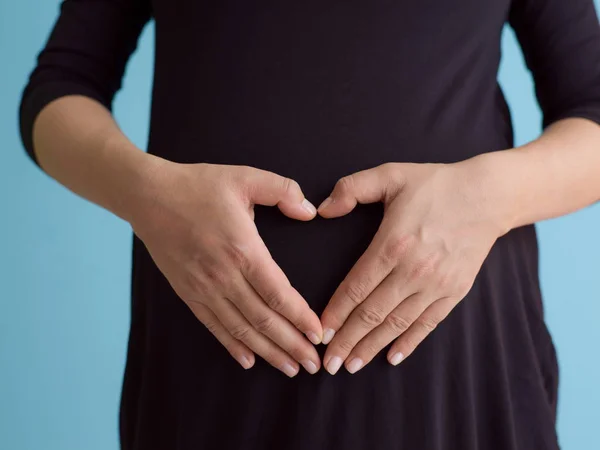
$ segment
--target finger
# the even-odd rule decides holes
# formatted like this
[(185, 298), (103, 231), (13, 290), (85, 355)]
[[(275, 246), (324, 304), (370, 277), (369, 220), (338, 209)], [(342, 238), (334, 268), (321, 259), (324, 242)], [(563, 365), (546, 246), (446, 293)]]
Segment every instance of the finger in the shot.
[(323, 333), (320, 319), (307, 302), (292, 285), (285, 274), (272, 258), (267, 248), (257, 233), (257, 243), (254, 247), (253, 255), (249, 259), (248, 263), (242, 266), (241, 271), (244, 277), (262, 299), (271, 309), (287, 319), (299, 330), (304, 333), (313, 344), (318, 344), (322, 341)]
[(393, 193), (397, 192), (401, 186), (401, 181), (398, 176), (399, 171), (393, 169), (397, 166), (390, 164), (383, 164), (370, 169), (359, 171), (341, 178), (337, 181), (332, 192), (319, 206), (317, 210), (320, 215), (326, 218), (330, 218), (342, 216), (353, 210), (358, 203), (372, 203), (380, 201), (384, 201)]
[(345, 366), (350, 373), (354, 373), (366, 365), (383, 349), (399, 336), (406, 332), (419, 318), (431, 303), (433, 300), (428, 293), (418, 292), (405, 299), (402, 303), (392, 310), (385, 318), (382, 323), (365, 336), (354, 348), (349, 356), (345, 359)]
[(189, 302), (188, 304), (195, 315), (199, 320), (217, 339), (238, 362), (243, 368), (248, 369), (254, 365), (255, 361), (253, 352), (243, 343), (233, 337), (218, 319), (214, 313), (209, 308), (202, 304), (197, 302)]
[(316, 214), (316, 209), (314, 205), (306, 199), (298, 183), (293, 179), (268, 171), (247, 166), (242, 166), (239, 185), (242, 187), (247, 198), (250, 203), (268, 206), (278, 206), (282, 213), (291, 218), (299, 220), (310, 220), (314, 218)]
[(395, 340), (388, 353), (388, 361), (394, 365), (398, 364), (412, 353), (416, 348), (437, 326), (444, 319), (458, 303), (460, 301), (453, 297), (446, 297), (436, 301), (427, 308), (414, 322), (408, 329)]
[(245, 318), (233, 303), (228, 298), (222, 298), (212, 303), (211, 306), (212, 311), (234, 339), (244, 343), (255, 353), (260, 356), (271, 365), (284, 373), (289, 377), (295, 376), (298, 372), (299, 368), (297, 362), (289, 355), (264, 335), (258, 332)]
[(405, 282), (406, 278), (401, 269), (397, 268), (390, 273), (369, 296), (365, 301), (355, 308), (329, 344), (323, 359), (325, 366), (329, 372), (336, 372), (341, 362), (346, 360), (348, 356), (359, 342), (372, 331), (381, 325), (390, 313), (415, 292), (413, 285)]
[(243, 276), (239, 274), (238, 278), (233, 280), (228, 297), (256, 330), (266, 336), (293, 358), (302, 364), (307, 371), (312, 374), (316, 373), (320, 366), (320, 358), (315, 348), (289, 321), (273, 310), (262, 300)]
[(323, 343), (328, 344), (336, 333), (342, 326), (355, 308), (359, 306), (391, 272), (402, 261), (410, 261), (414, 246), (414, 238), (409, 235), (400, 235), (393, 231), (393, 225), (390, 220), (384, 218), (380, 227), (369, 246), (336, 289), (328, 304), (320, 316), (323, 329)]

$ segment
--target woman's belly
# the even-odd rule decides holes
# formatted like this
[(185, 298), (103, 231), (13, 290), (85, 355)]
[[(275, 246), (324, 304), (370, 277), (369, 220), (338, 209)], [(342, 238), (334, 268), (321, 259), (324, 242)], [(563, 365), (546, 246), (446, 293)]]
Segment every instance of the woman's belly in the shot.
[[(303, 371), (291, 381), (258, 357), (256, 366), (245, 372), (187, 308), (144, 254), (147, 266), (145, 276), (156, 280), (144, 299), (147, 304), (147, 400), (152, 403), (159, 391), (164, 399), (143, 413), (173, 410), (178, 416), (176, 427), (187, 443), (224, 439), (223, 448), (320, 448), (396, 450), (402, 448), (479, 450), (476, 437), (480, 428), (501, 438), (485, 441), (486, 450), (554, 448), (552, 442), (540, 447), (538, 436), (553, 436), (553, 418), (549, 404), (553, 374), (553, 349), (541, 318), (537, 285), (535, 235), (531, 227), (506, 234), (494, 247), (470, 293), (399, 368), (387, 363), (385, 348), (364, 368), (352, 375), (343, 369), (333, 377), (323, 370), (313, 376)], [(181, 163), (248, 165), (295, 179), (311, 202), (319, 205), (342, 176), (389, 162), (452, 162), (511, 146), (510, 125), (494, 81), (480, 98), (452, 93), (446, 108), (437, 111), (433, 105), (443, 104), (433, 86), (423, 86), (423, 92), (393, 91), (383, 86), (371, 87), (348, 106), (339, 90), (330, 93), (324, 89), (301, 96), (279, 84), (278, 95), (242, 90), (243, 101), (217, 85), (212, 93), (202, 86), (203, 96), (159, 95), (153, 104), (150, 152)], [(272, 256), (294, 286), (319, 315), (340, 283), (369, 245), (383, 218), (383, 204), (358, 205), (347, 217), (299, 222), (286, 217), (275, 207), (255, 206), (255, 224)], [(424, 424), (443, 430), (454, 448), (435, 441)], [(544, 411), (535, 423), (527, 423), (532, 409)], [(458, 424), (451, 419), (458, 410), (465, 419)], [(326, 346), (316, 347), (322, 357)]]
[[(354, 263), (366, 249), (375, 233), (383, 216), (383, 205), (378, 203), (370, 205), (358, 205), (354, 211), (346, 216), (334, 219), (325, 219), (318, 216), (312, 221), (302, 222), (287, 218), (277, 208), (263, 207), (255, 207), (255, 222), (258, 230), (273, 258), (286, 274), (294, 287), (300, 292), (315, 311), (320, 314), (337, 286), (343, 279)], [(319, 203), (324, 197), (315, 200)]]
[[(245, 372), (178, 297), (141, 249), (138, 255), (137, 303), (144, 305), (145, 313), (135, 308), (132, 333), (144, 332), (143, 347), (129, 355), (143, 360), (140, 384), (140, 426), (162, 417), (157, 433), (172, 425), (181, 448), (186, 450), (201, 442), (205, 448), (285, 449), (373, 448), (388, 450), (419, 448), (426, 450), (481, 450), (556, 449), (552, 403), (556, 394), (555, 355), (541, 316), (535, 274), (534, 235), (531, 227), (510, 232), (494, 246), (469, 294), (407, 360), (395, 367), (387, 362), (385, 349), (355, 375), (342, 369), (333, 377), (323, 370), (312, 376), (303, 370), (291, 380), (258, 357), (253, 368)], [(317, 314), (324, 308), (331, 294), (375, 234), (382, 212), (379, 204), (361, 206), (345, 218), (307, 222), (293, 222), (273, 208), (257, 208), (256, 224), (272, 255)], [(316, 347), (322, 357), (326, 347), (322, 345)], [(436, 433), (445, 440), (438, 443)], [(152, 433), (147, 444), (151, 448)]]

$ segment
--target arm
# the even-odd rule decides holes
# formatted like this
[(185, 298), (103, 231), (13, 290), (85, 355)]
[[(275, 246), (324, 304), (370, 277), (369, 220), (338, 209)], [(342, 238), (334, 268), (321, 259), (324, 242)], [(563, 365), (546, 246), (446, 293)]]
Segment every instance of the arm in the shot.
[(296, 182), (273, 173), (249, 167), (202, 164), (178, 164), (143, 152), (134, 146), (119, 129), (110, 112), (112, 100), (119, 87), (127, 59), (135, 47), (140, 31), (149, 18), (149, 3), (145, 0), (65, 0), (57, 23), (24, 92), (20, 110), (22, 139), (30, 156), (47, 174), (75, 193), (109, 210), (129, 222), (174, 290), (194, 314), (244, 368), (253, 367), (255, 352), (290, 377), (298, 373), (300, 363), (312, 374), (321, 366), (318, 354), (309, 340), (318, 344), (322, 332), (319, 319), (271, 257), (253, 222), (253, 204), (276, 206), (286, 215), (297, 220), (311, 220), (316, 213)]
[(134, 147), (119, 129), (111, 115), (112, 101), (120, 86), (127, 61), (136, 47), (140, 33), (151, 16), (150, 3), (145, 0), (124, 0), (82, 1), (67, 0), (62, 2), (59, 16), (45, 46), (38, 56), (37, 64), (24, 91), (20, 107), (21, 137), (29, 156), (50, 176), (77, 194), (111, 211), (124, 219), (128, 218), (124, 207), (125, 193), (136, 193), (141, 187), (140, 183), (146, 173), (146, 163), (153, 159)]
[(503, 217), (499, 219), (507, 231), (512, 228), (571, 213), (600, 200), (600, 125), (582, 118), (571, 118), (558, 121), (548, 127), (540, 138), (525, 145), (512, 149), (481, 155), (463, 163), (472, 165), (474, 170), (480, 173), (484, 188), (495, 201), (491, 202), (502, 209)]
[(477, 158), (483, 172), (488, 178), (487, 188), (501, 205), (505, 205), (507, 225), (511, 228), (570, 213), (600, 200), (600, 95), (600, 27), (593, 0), (515, 0), (510, 11), (509, 21), (522, 48), (525, 61), (534, 78), (536, 95), (543, 114), (544, 133), (539, 139), (515, 149), (492, 153)]
[(76, 194), (110, 211), (130, 223), (134, 215), (133, 205), (143, 206), (145, 199), (150, 197), (152, 173), (158, 166), (160, 159), (140, 150), (121, 132), (110, 113), (105, 107), (89, 97), (74, 95), (70, 95), (56, 99), (43, 108), (35, 120), (33, 130), (33, 146), (38, 164), (48, 175)]

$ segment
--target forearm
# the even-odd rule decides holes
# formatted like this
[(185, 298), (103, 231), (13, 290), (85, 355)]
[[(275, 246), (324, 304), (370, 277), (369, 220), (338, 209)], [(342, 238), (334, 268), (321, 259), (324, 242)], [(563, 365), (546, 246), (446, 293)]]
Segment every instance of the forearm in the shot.
[(560, 121), (547, 128), (540, 138), (520, 147), (480, 155), (464, 163), (476, 166), (479, 172), (489, 205), (500, 213), (507, 230), (512, 228), (571, 213), (600, 200), (600, 126), (588, 120), (575, 118)]
[(108, 110), (97, 101), (81, 96), (66, 96), (53, 101), (42, 110), (36, 119), (33, 130), (33, 139), (36, 156), (43, 170), (50, 176), (76, 194), (112, 212), (125, 220), (129, 221), (133, 205), (138, 204), (143, 197), (150, 179), (159, 159), (140, 150), (122, 133)]

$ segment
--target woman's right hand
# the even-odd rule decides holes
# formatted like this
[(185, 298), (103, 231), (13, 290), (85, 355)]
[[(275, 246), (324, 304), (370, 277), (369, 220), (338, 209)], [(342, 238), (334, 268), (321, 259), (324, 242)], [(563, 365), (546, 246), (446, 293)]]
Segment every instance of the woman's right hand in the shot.
[(144, 243), (154, 261), (174, 290), (196, 316), (244, 368), (253, 367), (255, 353), (291, 377), (299, 371), (298, 362), (311, 374), (320, 369), (320, 359), (316, 350), (303, 333), (315, 344), (321, 343), (322, 328), (318, 317), (305, 300), (291, 285), (285, 274), (272, 258), (254, 223), (254, 204), (277, 206), (289, 218), (308, 221), (317, 215), (313, 205), (306, 200), (297, 182), (270, 172), (246, 166), (205, 164), (181, 164), (158, 158), (150, 182), (151, 186), (145, 200), (131, 207), (130, 222), (134, 232)]

